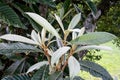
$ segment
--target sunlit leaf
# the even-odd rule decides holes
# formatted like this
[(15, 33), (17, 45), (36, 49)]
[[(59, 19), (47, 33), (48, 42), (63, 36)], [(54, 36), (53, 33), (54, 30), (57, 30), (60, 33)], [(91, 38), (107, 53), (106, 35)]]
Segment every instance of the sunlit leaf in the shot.
[(68, 27), (68, 29), (72, 29), (77, 25), (81, 18), (81, 13), (78, 13), (80, 14), (75, 15), (71, 21)]
[(17, 41), (30, 44), (40, 45), (34, 41), (30, 39), (19, 35), (13, 34), (6, 34), (1, 36), (0, 35), (0, 39), (3, 39), (13, 41)]
[(46, 65), (48, 65), (48, 61), (41, 61), (43, 62), (39, 62), (33, 65), (28, 69), (27, 73), (31, 72), (38, 69), (43, 66)]
[(44, 44), (44, 42), (46, 38), (45, 39), (46, 33), (46, 31), (43, 27), (41, 34), (42, 41)]
[(82, 27), (79, 32), (78, 36), (82, 36), (83, 35), (85, 31), (85, 27)]
[(62, 47), (60, 48), (52, 54), (51, 59), (51, 64), (52, 66), (59, 61), (60, 57), (67, 52), (70, 48), (71, 47)]
[(77, 33), (76, 32), (72, 32), (72, 40), (76, 38), (77, 37)]
[(44, 28), (55, 36), (59, 38), (60, 38), (59, 34), (58, 33), (48, 21), (39, 15), (35, 13), (30, 12), (26, 12), (26, 14), (27, 14), (36, 22)]

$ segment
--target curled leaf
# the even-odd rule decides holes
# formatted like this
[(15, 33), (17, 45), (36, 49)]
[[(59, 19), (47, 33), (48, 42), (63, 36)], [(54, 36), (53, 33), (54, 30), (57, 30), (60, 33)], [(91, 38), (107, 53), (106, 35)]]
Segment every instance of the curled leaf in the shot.
[(66, 47), (68, 46), (64, 47), (61, 47), (56, 51), (52, 54), (51, 59), (51, 65), (54, 66), (54, 64), (58, 62), (61, 56), (67, 52), (70, 48), (71, 47)]
[(41, 61), (43, 62), (39, 62), (31, 66), (26, 73), (32, 72), (32, 71), (36, 70), (45, 65), (48, 65), (48, 61)]

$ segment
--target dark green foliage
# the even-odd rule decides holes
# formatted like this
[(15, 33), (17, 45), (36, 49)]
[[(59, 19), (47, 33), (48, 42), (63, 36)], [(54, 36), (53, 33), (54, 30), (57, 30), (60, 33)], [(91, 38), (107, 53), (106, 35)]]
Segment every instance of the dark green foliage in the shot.
[(27, 74), (20, 74), (18, 75), (8, 76), (3, 78), (3, 79), (0, 80), (31, 80), (29, 75)]
[(94, 14), (95, 16), (97, 12), (97, 9), (94, 3), (90, 0), (85, 0), (85, 1), (90, 8), (91, 10)]
[(81, 69), (88, 72), (92, 75), (96, 77), (100, 77), (104, 80), (113, 80), (109, 73), (101, 66), (93, 62), (89, 61), (80, 61)]
[(67, 12), (68, 12), (70, 6), (71, 0), (65, 0), (64, 4), (63, 5), (65, 14)]
[(5, 55), (9, 54), (7, 55), (14, 53), (24, 53), (29, 52), (27, 53), (32, 52), (43, 52), (41, 50), (31, 45), (26, 44), (22, 43), (8, 43), (10, 44), (4, 43), (0, 43), (0, 54), (7, 54)]
[(0, 3), (0, 19), (6, 23), (10, 26), (11, 25), (15, 27), (26, 29), (26, 28), (22, 23), (20, 20), (20, 19), (14, 10), (7, 5), (5, 4)]

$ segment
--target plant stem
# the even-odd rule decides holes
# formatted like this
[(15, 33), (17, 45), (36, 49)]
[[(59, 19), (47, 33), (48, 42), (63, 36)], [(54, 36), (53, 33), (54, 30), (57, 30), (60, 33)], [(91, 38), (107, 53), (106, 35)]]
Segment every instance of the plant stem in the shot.
[(43, 43), (42, 48), (44, 51), (44, 55), (46, 56), (49, 63), (49, 65), (51, 65), (51, 61), (48, 51), (48, 49)]

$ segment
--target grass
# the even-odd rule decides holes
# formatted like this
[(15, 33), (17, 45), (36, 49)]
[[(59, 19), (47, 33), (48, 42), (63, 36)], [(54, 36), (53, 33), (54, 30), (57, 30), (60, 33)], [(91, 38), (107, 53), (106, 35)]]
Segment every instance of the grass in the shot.
[[(106, 69), (107, 69), (107, 71), (111, 74), (113, 78), (118, 78), (116, 79), (120, 80), (120, 49), (113, 44), (111, 43), (113, 42), (109, 42), (101, 45), (104, 45), (112, 47), (113, 50), (111, 51), (106, 51), (100, 50), (102, 51), (95, 53), (97, 54), (101, 54), (102, 55), (102, 59), (98, 61), (95, 62), (99, 64), (102, 66)], [(102, 80), (100, 78), (96, 78), (90, 75), (89, 73), (85, 72), (81, 72), (80, 75), (82, 77), (86, 80)]]

